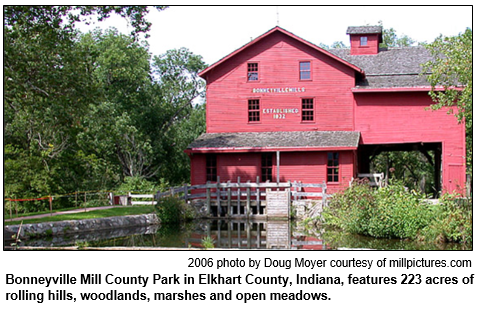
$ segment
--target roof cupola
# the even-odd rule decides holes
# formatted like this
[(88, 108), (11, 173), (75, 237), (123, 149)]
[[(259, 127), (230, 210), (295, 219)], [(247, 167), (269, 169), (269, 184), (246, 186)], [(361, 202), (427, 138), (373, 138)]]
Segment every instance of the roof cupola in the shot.
[(359, 27), (348, 27), (347, 32), (346, 32), (350, 37), (350, 43), (351, 47), (350, 54), (353, 55), (373, 55), (378, 53), (379, 49), (379, 43), (382, 43), (382, 26), (361, 26)]

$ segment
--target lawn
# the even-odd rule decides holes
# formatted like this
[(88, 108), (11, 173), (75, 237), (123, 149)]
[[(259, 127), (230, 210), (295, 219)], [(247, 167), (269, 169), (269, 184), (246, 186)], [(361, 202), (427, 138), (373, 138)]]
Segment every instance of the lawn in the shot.
[[(23, 224), (51, 222), (70, 220), (77, 220), (99, 218), (118, 216), (134, 215), (151, 213), (155, 211), (154, 206), (150, 205), (144, 206), (118, 207), (106, 209), (94, 210), (86, 212), (82, 212), (49, 216), (41, 218), (29, 219), (23, 219), (20, 217), (13, 220), (15, 221), (5, 221), (4, 224), (7, 225), (13, 225), (20, 224), (23, 220)], [(33, 213), (28, 215), (35, 215), (39, 213)]]

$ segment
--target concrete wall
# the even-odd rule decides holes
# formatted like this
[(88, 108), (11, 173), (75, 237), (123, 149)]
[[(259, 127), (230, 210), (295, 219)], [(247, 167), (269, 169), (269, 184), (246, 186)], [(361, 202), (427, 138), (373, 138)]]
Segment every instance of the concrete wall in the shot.
[[(160, 223), (158, 217), (154, 214), (145, 214), (141, 215), (137, 215), (113, 217), (81, 220), (73, 220), (65, 221), (30, 224), (26, 224), (22, 225), (20, 233), (20, 239), (25, 239), (33, 237), (40, 237), (64, 234), (71, 234), (99, 230), (141, 226), (156, 225)], [(7, 237), (17, 233), (20, 225), (10, 225), (4, 227), (4, 235)]]

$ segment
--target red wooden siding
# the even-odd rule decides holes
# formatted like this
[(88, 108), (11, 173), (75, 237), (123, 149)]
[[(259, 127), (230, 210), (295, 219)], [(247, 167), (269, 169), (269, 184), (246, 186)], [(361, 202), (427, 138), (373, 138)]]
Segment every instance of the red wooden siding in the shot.
[[(433, 103), (426, 92), (410, 92), (406, 93), (361, 93), (355, 95), (356, 102), (355, 115), (355, 130), (361, 132), (362, 144), (385, 144), (442, 142), (442, 163), (443, 169), (442, 182), (444, 191), (457, 191), (462, 192), (465, 182), (465, 127), (463, 123), (459, 124), (454, 114), (449, 114), (447, 109), (432, 111), (427, 108)], [(460, 169), (460, 176), (455, 179), (450, 178), (449, 173), (445, 172), (449, 166)]]
[[(303, 183), (321, 183), (326, 180), (327, 164), (327, 152), (280, 152), (280, 182), (295, 181), (300, 181)], [(238, 153), (228, 154), (217, 154), (218, 175), (221, 182), (231, 181), (236, 182), (239, 176), (241, 182), (255, 182), (257, 176), (261, 176), (261, 157), (262, 153)], [(354, 175), (355, 155), (354, 151), (339, 151), (340, 160), (339, 177), (340, 181), (336, 183), (328, 182), (328, 193), (334, 193), (349, 186), (350, 181)], [(194, 172), (191, 180), (193, 184), (201, 184), (206, 182), (205, 163), (205, 154), (193, 154), (191, 159)], [(276, 153), (273, 153), (273, 158), (272, 181), (276, 181), (277, 175)], [(313, 188), (306, 188), (311, 192), (313, 192)], [(318, 193), (321, 189), (316, 189)]]
[[(350, 53), (353, 55), (369, 55), (376, 54), (378, 53), (379, 45), (379, 35), (377, 34), (354, 34), (350, 36), (350, 42), (351, 46)], [(361, 37), (367, 37), (367, 45), (365, 46), (361, 46), (360, 41)]]
[[(354, 87), (354, 70), (310, 47), (295, 40), (277, 31), (243, 52), (238, 54), (212, 71), (207, 76), (207, 133), (234, 132), (293, 131), (318, 130), (326, 131), (347, 130), (352, 130), (353, 122), (353, 112), (351, 87)], [(311, 122), (301, 122), (301, 98), (313, 98), (315, 103), (315, 120)], [(260, 121), (256, 123), (248, 123), (248, 99), (260, 99)], [(310, 61), (312, 68), (312, 80), (304, 81), (299, 80), (299, 61)], [(259, 66), (259, 81), (247, 81), (247, 64), (255, 61)], [(252, 89), (281, 89), (287, 92), (287, 87), (297, 89), (303, 92), (263, 93), (254, 93)], [(285, 119), (275, 119), (273, 111), (264, 113), (264, 109), (286, 109), (296, 111), (291, 113), (281, 113)]]
[[(361, 134), (360, 145), (438, 143), (442, 144), (442, 187), (444, 191), (463, 191), (465, 184), (465, 126), (457, 122), (455, 116), (447, 114), (447, 110), (431, 111), (427, 109), (432, 103), (423, 85), (405, 85), (401, 88), (390, 88), (377, 83), (362, 87), (355, 85), (365, 75), (363, 69), (347, 62), (282, 29), (277, 27), (230, 54), (200, 73), (207, 83), (206, 125), (208, 133), (269, 132), (282, 131), (355, 131)], [(281, 148), (271, 144), (268, 148), (251, 148), (247, 150), (231, 147), (204, 146), (200, 149), (188, 149), (191, 159), (191, 183), (196, 184), (206, 183), (205, 163), (205, 153), (217, 153), (217, 174), (221, 181), (236, 181), (240, 175), (241, 181), (256, 181), (256, 177), (261, 175), (261, 154), (265, 151), (281, 150), (280, 181), (301, 181), (305, 183), (320, 183), (327, 179), (327, 151), (321, 149)], [(358, 151), (336, 147), (334, 151), (340, 152), (339, 171), (339, 183), (328, 183), (328, 192), (333, 193), (347, 187), (350, 180), (357, 174)], [(381, 34), (372, 32), (365, 35), (355, 33), (356, 29), (350, 29), (351, 55), (364, 55), (370, 61), (383, 59), (372, 55), (378, 53)], [(313, 109), (307, 112), (314, 115), (312, 120), (302, 121), (302, 99), (313, 99)], [(300, 80), (300, 62), (311, 62), (310, 80)], [(257, 73), (259, 80), (247, 80), (249, 70)], [(276, 182), (276, 157), (273, 153), (273, 177)], [(363, 36), (367, 37), (367, 45), (362, 47), (359, 40)], [(389, 85), (394, 85), (392, 77), (396, 72), (390, 70)], [(362, 66), (370, 65), (363, 61)]]

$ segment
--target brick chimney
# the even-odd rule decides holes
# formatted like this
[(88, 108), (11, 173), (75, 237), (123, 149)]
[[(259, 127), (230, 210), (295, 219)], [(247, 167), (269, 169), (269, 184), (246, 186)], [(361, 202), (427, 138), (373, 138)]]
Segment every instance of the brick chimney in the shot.
[(352, 55), (373, 55), (379, 53), (379, 43), (382, 43), (382, 26), (363, 26), (359, 27), (348, 27), (347, 32), (346, 32), (350, 37), (350, 44), (351, 48), (350, 53)]

